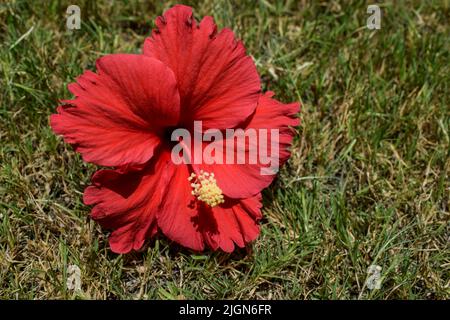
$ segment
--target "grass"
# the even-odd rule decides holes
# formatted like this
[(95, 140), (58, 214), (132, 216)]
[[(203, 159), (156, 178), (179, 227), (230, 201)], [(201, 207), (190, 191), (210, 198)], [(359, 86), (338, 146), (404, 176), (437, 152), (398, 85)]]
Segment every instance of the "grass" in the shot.
[[(96, 167), (82, 162), (79, 156), (50, 131), (48, 118), (55, 110), (58, 99), (71, 97), (65, 86), (86, 69), (94, 70), (95, 60), (106, 53), (139, 53), (145, 37), (149, 35), (154, 19), (175, 2), (145, 1), (50, 1), (45, 5), (23, 0), (10, 0), (0, 5), (0, 141), (0, 299), (82, 298), (93, 299), (435, 299), (450, 299), (449, 128), (449, 1), (388, 1), (382, 4), (381, 30), (368, 30), (365, 26), (368, 15), (366, 1), (327, 2), (296, 0), (258, 1), (186, 1), (195, 8), (196, 16), (213, 15), (220, 28), (230, 26), (243, 41), (256, 62), (266, 90), (273, 90), (283, 102), (302, 100), (302, 124), (295, 141), (293, 156), (276, 181), (264, 194), (264, 216), (261, 235), (253, 245), (230, 255), (217, 252), (197, 253), (175, 246), (162, 237), (150, 242), (142, 252), (121, 256), (108, 250), (107, 232), (88, 219), (89, 208), (82, 204), (82, 193)], [(68, 31), (64, 25), (67, 5), (76, 3), (82, 8), (82, 30)], [(73, 263), (81, 269), (82, 291), (75, 293), (66, 287), (67, 267)], [(381, 289), (371, 291), (365, 284), (371, 264), (382, 267)]]

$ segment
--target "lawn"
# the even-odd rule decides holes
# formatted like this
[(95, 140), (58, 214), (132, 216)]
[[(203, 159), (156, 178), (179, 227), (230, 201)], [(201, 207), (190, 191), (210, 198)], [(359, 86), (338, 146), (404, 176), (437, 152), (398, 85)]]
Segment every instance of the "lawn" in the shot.
[[(95, 70), (95, 59), (109, 53), (139, 53), (156, 17), (177, 2), (143, 1), (48, 1), (43, 4), (33, 1), (8, 0), (0, 5), (0, 298), (5, 299), (339, 299), (450, 299), (450, 182), (449, 7), (449, 1), (387, 1), (380, 5), (382, 13), (381, 30), (369, 30), (366, 26), (368, 2), (364, 1), (261, 0), (257, 1), (182, 1), (194, 7), (197, 19), (211, 14), (220, 28), (232, 28), (255, 60), (265, 90), (273, 90), (282, 102), (302, 101), (301, 124), (297, 131), (291, 158), (271, 187), (265, 190), (261, 235), (253, 244), (232, 254), (217, 252), (193, 252), (171, 243), (162, 236), (148, 243), (143, 251), (121, 256), (111, 252), (107, 242), (108, 233), (88, 218), (90, 208), (82, 204), (82, 195), (96, 167), (87, 163), (49, 129), (49, 115), (54, 113), (59, 99), (71, 98), (66, 86), (86, 69)], [(66, 27), (66, 7), (76, 3), (81, 9), (81, 30), (68, 31)], [(71, 264), (81, 269), (81, 291), (73, 292), (66, 284)], [(369, 288), (366, 284), (369, 266), (381, 266), (380, 289)]]

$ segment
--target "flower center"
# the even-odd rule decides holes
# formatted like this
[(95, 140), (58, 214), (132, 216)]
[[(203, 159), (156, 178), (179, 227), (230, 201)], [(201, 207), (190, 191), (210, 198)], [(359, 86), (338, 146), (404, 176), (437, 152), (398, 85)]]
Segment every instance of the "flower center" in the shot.
[(193, 188), (192, 194), (199, 200), (204, 202), (211, 207), (213, 207), (224, 202), (224, 198), (221, 190), (218, 186), (215, 178), (214, 173), (210, 173), (200, 170), (199, 174), (192, 173), (188, 179), (191, 183), (191, 187)]

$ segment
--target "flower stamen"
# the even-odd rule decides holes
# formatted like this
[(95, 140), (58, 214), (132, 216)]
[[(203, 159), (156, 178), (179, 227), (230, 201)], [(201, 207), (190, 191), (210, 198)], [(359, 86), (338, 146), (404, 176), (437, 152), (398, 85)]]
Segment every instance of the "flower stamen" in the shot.
[(222, 192), (222, 190), (218, 187), (217, 182), (214, 176), (214, 173), (210, 173), (200, 170), (199, 174), (192, 173), (188, 179), (191, 183), (191, 187), (193, 188), (192, 194), (199, 200), (204, 202), (211, 207), (213, 207), (224, 202), (224, 198)]

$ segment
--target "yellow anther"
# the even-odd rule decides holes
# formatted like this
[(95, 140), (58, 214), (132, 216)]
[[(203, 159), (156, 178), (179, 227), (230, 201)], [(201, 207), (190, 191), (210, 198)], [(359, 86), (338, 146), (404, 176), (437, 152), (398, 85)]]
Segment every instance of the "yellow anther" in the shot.
[(200, 170), (199, 174), (192, 173), (187, 180), (191, 182), (191, 186), (193, 189), (192, 194), (199, 200), (204, 202), (211, 207), (213, 207), (224, 202), (224, 198), (221, 190), (218, 186), (215, 178), (214, 177), (214, 173), (210, 173)]

